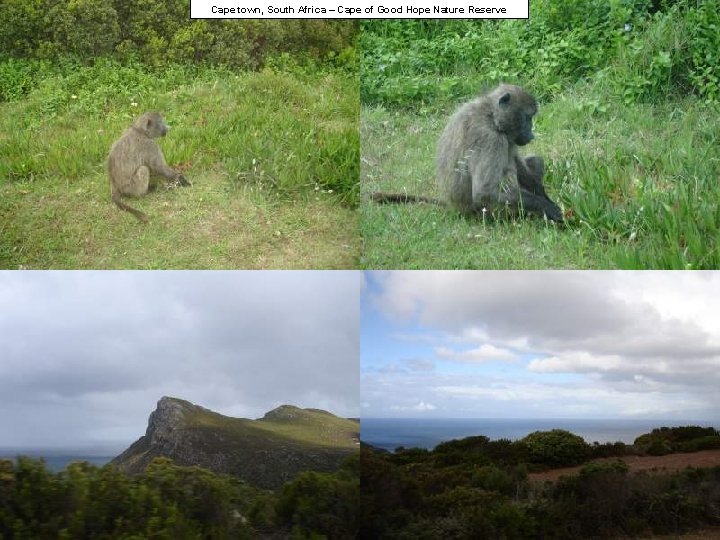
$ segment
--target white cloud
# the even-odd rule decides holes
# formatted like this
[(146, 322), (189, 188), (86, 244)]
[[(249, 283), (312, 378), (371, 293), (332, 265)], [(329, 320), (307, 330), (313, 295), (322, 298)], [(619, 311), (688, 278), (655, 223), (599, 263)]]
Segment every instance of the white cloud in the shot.
[(622, 369), (627, 362), (617, 355), (596, 355), (583, 351), (579, 351), (574, 353), (566, 353), (546, 358), (536, 358), (530, 361), (527, 368), (531, 371), (543, 373), (575, 373), (604, 372)]
[[(717, 418), (720, 402), (720, 313), (714, 300), (720, 296), (720, 272), (583, 272), (569, 271), (537, 272), (514, 271), (492, 272), (385, 272), (372, 275), (375, 307), (392, 320), (395, 334), (405, 331), (428, 336), (427, 345), (441, 362), (437, 363), (434, 380), (415, 380), (407, 388), (408, 395), (423, 395), (432, 388), (435, 392), (432, 402), (443, 412), (480, 407), (480, 416), (503, 414), (517, 402), (528, 410), (539, 403), (542, 409), (558, 415), (571, 411), (592, 411), (596, 414), (658, 414), (675, 411)], [(573, 381), (568, 387), (558, 387), (555, 383)], [(490, 362), (514, 360), (512, 365)], [(465, 364), (461, 367), (449, 365), (449, 361)], [(462, 370), (462, 375), (442, 377)], [(478, 375), (474, 384), (468, 384), (473, 375)]]
[(476, 362), (499, 361), (501, 360), (508, 361), (518, 360), (518, 356), (509, 350), (496, 347), (490, 344), (484, 344), (479, 347), (473, 349), (462, 351), (458, 351), (445, 347), (436, 347), (435, 354), (439, 357), (444, 359), (465, 362)]
[(409, 406), (398, 406), (400, 405), (391, 406), (391, 409), (397, 411), (410, 411), (423, 412), (432, 411), (436, 409), (437, 407), (431, 403), (421, 401), (416, 404)]

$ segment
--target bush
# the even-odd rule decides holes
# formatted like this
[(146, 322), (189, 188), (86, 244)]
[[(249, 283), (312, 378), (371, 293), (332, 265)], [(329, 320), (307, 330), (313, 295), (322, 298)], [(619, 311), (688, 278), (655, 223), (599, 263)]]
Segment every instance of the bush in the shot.
[(602, 444), (594, 443), (592, 447), (592, 458), (617, 457), (627, 455), (631, 452), (631, 448), (629, 448), (622, 442), (619, 441), (614, 443), (606, 443)]
[(643, 434), (635, 439), (634, 445), (639, 451), (654, 455), (663, 455), (677, 451), (690, 452), (705, 449), (720, 448), (720, 434), (714, 427), (686, 426), (678, 427), (663, 427), (654, 429), (649, 433)]
[(476, 21), (364, 21), (362, 28), (363, 77), (360, 82), (363, 102), (397, 106), (423, 106), (429, 102), (440, 104), (473, 94), (500, 81), (515, 82), (531, 81), (534, 93), (541, 97), (552, 97), (560, 91), (581, 81), (590, 79), (627, 103), (663, 100), (670, 94), (683, 95), (693, 93), (710, 102), (719, 102), (720, 95), (720, 0), (703, 2), (630, 0), (616, 1), (583, 0), (569, 4), (560, 0), (539, 0), (531, 2), (530, 20)]
[(709, 435), (707, 436), (699, 437), (690, 441), (685, 442), (678, 444), (678, 450), (682, 452), (691, 452), (703, 450), (720, 449), (720, 436), (716, 435)]
[(537, 431), (526, 436), (522, 441), (526, 445), (532, 462), (552, 467), (573, 466), (585, 461), (591, 456), (591, 448), (581, 437), (562, 429), (555, 429), (550, 431)]
[(60, 2), (52, 0), (5, 0), (0, 11), (0, 51), (9, 57), (57, 60), (72, 57), (86, 63), (92, 63), (99, 57), (113, 57), (117, 60), (141, 59), (145, 64), (157, 67), (173, 63), (194, 64), (199, 62), (241, 69), (256, 69), (262, 67), (267, 59), (287, 52), (303, 63), (357, 68), (352, 59), (357, 46), (358, 22), (350, 20), (192, 20), (188, 18), (189, 0), (67, 0)]
[(358, 530), (359, 478), (353, 475), (335, 475), (310, 472), (301, 474), (283, 487), (275, 508), (280, 523), (292, 529), (294, 536), (309, 537), (318, 533), (328, 538), (347, 539), (355, 538)]

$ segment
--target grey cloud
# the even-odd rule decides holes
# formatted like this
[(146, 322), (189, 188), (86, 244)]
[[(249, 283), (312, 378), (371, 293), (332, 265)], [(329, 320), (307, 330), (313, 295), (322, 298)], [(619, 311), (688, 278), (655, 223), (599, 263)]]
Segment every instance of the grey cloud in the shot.
[(591, 350), (599, 354), (621, 354), (625, 356), (675, 357), (679, 354), (697, 358), (720, 355), (720, 347), (710, 343), (710, 336), (705, 330), (692, 323), (663, 318), (652, 306), (640, 300), (618, 297), (613, 285), (623, 276), (614, 272), (504, 272), (400, 272), (377, 275), (382, 290), (375, 298), (376, 305), (387, 312), (403, 317), (417, 316), (424, 324), (457, 333), (466, 328), (474, 326), (484, 329), (490, 339), (512, 339), (524, 337), (530, 347), (554, 350)]
[[(0, 396), (0, 446), (58, 441), (61, 430), (77, 443), (92, 430), (132, 438), (143, 433), (148, 414), (162, 394), (176, 395), (229, 414), (256, 417), (283, 402), (308, 407), (323, 407), (343, 416), (359, 415), (359, 305), (360, 275), (348, 272), (0, 272)], [(132, 423), (121, 419), (132, 416)]]

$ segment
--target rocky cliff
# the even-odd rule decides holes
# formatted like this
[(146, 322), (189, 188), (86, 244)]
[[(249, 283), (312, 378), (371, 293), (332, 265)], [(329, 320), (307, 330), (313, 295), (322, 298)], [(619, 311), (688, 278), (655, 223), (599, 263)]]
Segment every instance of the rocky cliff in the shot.
[(150, 415), (146, 433), (121, 454), (112, 460), (111, 464), (126, 472), (133, 474), (142, 472), (155, 457), (168, 457), (179, 465), (196, 465), (221, 473), (237, 476), (259, 487), (275, 489), (305, 470), (328, 472), (335, 471), (345, 458), (358, 451), (359, 422), (337, 417), (325, 411), (284, 405), (267, 413), (263, 418), (255, 420), (227, 417), (180, 399), (163, 397)]

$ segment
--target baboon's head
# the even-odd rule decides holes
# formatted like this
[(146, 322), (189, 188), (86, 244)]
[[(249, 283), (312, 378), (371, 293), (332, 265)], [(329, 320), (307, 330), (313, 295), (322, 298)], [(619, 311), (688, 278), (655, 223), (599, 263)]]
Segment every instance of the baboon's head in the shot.
[(146, 112), (136, 120), (133, 127), (150, 138), (156, 138), (164, 136), (167, 134), (169, 128), (160, 113), (156, 112)]
[(489, 95), (494, 102), (493, 120), (498, 131), (506, 134), (509, 140), (519, 146), (523, 146), (529, 143), (534, 137), (532, 130), (532, 118), (537, 112), (537, 103), (533, 96), (518, 86), (502, 84)]

